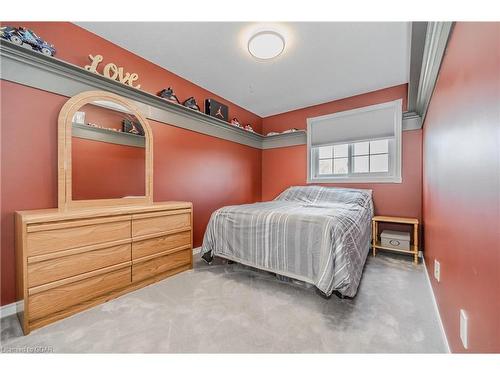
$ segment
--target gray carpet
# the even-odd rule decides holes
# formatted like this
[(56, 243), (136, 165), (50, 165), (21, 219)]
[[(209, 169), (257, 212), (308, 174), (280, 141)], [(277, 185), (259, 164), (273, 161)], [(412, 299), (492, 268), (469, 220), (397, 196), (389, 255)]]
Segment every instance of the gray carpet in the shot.
[(304, 284), (279, 281), (273, 275), (236, 264), (229, 265), (220, 260), (210, 266), (204, 264), (197, 255), (194, 269), (116, 299), (35, 331), (23, 337), (15, 315), (1, 319), (1, 343), (3, 352), (30, 350), (46, 350), (56, 352), (263, 352), (307, 352), (393, 352), (414, 353), (445, 352), (445, 346), (422, 265), (414, 265), (410, 258), (380, 253), (375, 259), (369, 255), (358, 294), (354, 299), (340, 299), (333, 295), (328, 301), (316, 294), (315, 289)]

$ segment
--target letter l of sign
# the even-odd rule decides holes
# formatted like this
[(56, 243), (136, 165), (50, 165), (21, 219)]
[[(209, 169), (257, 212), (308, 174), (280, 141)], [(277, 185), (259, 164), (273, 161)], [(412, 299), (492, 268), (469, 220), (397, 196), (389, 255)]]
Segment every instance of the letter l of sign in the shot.
[(103, 61), (103, 57), (102, 55), (98, 55), (94, 56), (90, 54), (88, 56), (91, 61), (91, 65), (86, 65), (84, 68), (89, 71), (95, 73), (97, 73), (97, 67), (99, 64), (99, 63)]

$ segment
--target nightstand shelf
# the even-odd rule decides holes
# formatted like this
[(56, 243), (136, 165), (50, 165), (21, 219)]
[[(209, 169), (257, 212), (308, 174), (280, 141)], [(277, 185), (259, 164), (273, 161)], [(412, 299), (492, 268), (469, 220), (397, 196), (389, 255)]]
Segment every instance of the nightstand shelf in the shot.
[[(418, 229), (419, 223), (418, 219), (414, 218), (395, 217), (383, 216), (374, 216), (372, 219), (372, 246), (373, 256), (376, 256), (376, 250), (383, 250), (392, 251), (401, 253), (410, 254), (414, 256), (414, 262), (418, 265), (418, 257), (419, 247), (418, 240), (419, 234)], [(379, 240), (378, 225), (381, 222), (412, 225), (413, 225), (413, 244), (410, 244), (410, 250), (404, 250), (387, 246), (383, 246)]]

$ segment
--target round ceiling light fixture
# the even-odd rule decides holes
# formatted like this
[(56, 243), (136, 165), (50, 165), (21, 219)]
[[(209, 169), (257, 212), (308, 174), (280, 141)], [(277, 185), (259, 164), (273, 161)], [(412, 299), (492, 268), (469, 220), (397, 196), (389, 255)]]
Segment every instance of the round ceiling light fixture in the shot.
[(251, 37), (248, 42), (248, 50), (251, 55), (257, 59), (262, 60), (267, 60), (272, 59), (280, 55), (284, 51), (285, 45), (285, 41), (282, 35), (274, 31), (260, 31)]

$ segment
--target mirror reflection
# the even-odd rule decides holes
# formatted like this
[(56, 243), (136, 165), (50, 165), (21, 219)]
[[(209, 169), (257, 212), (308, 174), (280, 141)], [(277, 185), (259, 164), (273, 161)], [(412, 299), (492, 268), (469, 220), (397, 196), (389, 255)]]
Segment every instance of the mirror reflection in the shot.
[(146, 162), (144, 130), (136, 116), (120, 104), (110, 101), (94, 101), (79, 108), (73, 117), (72, 126), (71, 154), (72, 168), (72, 200), (108, 199), (145, 196), (145, 166)]

